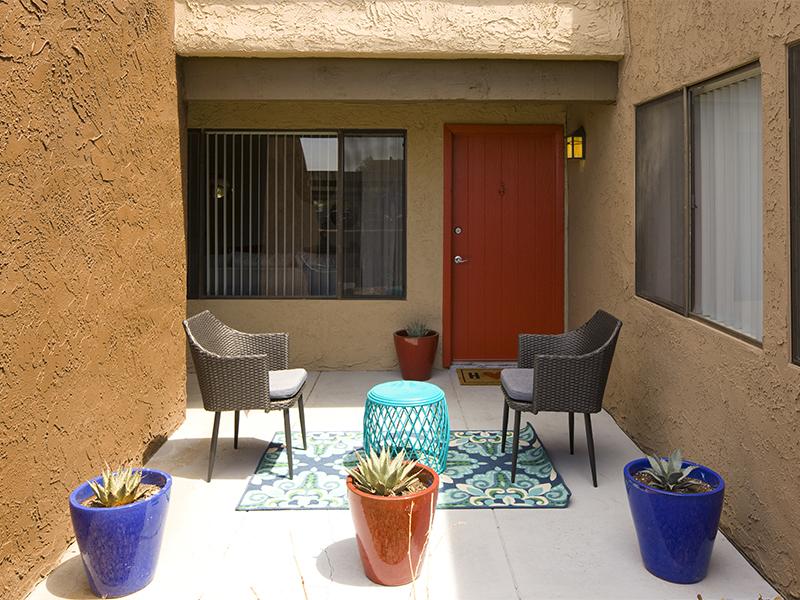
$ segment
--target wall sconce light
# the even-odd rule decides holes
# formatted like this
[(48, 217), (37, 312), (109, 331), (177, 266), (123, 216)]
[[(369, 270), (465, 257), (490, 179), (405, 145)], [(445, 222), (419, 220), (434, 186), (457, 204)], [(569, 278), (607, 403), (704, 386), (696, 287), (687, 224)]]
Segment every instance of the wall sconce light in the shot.
[(566, 137), (566, 159), (577, 159), (584, 160), (586, 152), (586, 136), (584, 128), (580, 127)]

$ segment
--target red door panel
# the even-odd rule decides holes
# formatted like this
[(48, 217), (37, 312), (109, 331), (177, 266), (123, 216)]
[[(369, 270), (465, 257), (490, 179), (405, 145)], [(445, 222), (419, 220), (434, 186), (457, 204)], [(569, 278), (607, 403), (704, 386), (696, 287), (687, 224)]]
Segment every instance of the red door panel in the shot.
[(450, 205), (447, 214), (450, 257), (446, 256), (445, 301), (449, 300), (449, 338), (445, 352), (445, 361), (516, 360), (517, 336), (521, 332), (554, 333), (563, 331), (564, 271), (563, 153), (561, 128), (557, 126), (494, 126), (490, 127), (452, 126), (449, 139)]

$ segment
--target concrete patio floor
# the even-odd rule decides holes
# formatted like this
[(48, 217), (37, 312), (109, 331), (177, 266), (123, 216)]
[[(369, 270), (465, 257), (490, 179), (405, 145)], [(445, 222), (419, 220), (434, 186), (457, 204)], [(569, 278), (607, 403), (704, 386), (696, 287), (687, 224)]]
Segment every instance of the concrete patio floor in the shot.
[[(722, 535), (718, 535), (707, 580), (693, 586), (669, 584), (649, 574), (642, 565), (624, 491), (621, 467), (641, 453), (604, 411), (593, 419), (599, 488), (592, 488), (582, 420), (576, 420), (576, 455), (569, 455), (566, 415), (556, 414), (527, 415), (573, 495), (568, 509), (444, 510), (437, 512), (425, 569), (414, 587), (382, 588), (365, 579), (358, 556), (349, 512), (339, 510), (236, 512), (235, 508), (270, 438), (283, 427), (281, 413), (250, 412), (241, 422), (239, 450), (232, 449), (233, 414), (223, 415), (213, 481), (205, 482), (213, 414), (203, 411), (196, 379), (189, 377), (187, 419), (147, 464), (170, 472), (174, 478), (170, 511), (158, 571), (152, 585), (129, 598), (168, 599), (394, 599), (479, 600), (546, 599), (742, 599), (775, 598), (777, 594)], [(306, 418), (309, 430), (360, 430), (365, 393), (372, 385), (399, 377), (396, 372), (312, 372), (307, 388)], [(502, 406), (498, 387), (460, 387), (455, 371), (437, 371), (432, 381), (446, 390), (452, 429), (499, 429)], [(29, 595), (30, 600), (91, 598), (74, 543), (58, 567)], [(299, 430), (299, 421), (292, 411), (293, 427)]]

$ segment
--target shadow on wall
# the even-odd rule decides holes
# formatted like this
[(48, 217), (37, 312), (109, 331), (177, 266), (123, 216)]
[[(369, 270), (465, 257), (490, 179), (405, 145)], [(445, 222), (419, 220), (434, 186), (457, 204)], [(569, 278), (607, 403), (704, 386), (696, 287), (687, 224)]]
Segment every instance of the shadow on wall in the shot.
[(163, 434), (158, 434), (148, 442), (142, 454), (142, 464), (147, 463), (160, 448), (169, 438)]

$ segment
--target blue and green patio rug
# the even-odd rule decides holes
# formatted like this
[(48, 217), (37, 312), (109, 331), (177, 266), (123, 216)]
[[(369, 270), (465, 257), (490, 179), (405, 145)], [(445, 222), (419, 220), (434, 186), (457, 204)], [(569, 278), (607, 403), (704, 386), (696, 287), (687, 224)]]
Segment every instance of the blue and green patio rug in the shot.
[[(440, 475), (441, 483), (437, 509), (495, 508), (563, 508), (568, 505), (571, 493), (553, 466), (546, 451), (528, 422), (520, 434), (520, 446), (516, 482), (510, 480), (513, 434), (509, 433), (506, 453), (500, 452), (501, 432), (482, 430), (452, 431), (448, 454), (447, 469)], [(300, 433), (293, 434), (293, 453), (294, 479), (288, 479), (288, 466), (282, 433), (276, 434), (259, 462), (255, 474), (251, 476), (237, 509), (241, 511), (278, 510), (347, 509), (345, 468), (355, 465), (355, 452), (362, 449), (362, 432), (308, 432), (308, 450), (303, 451)]]

